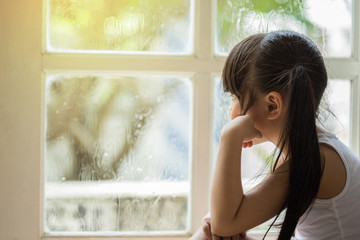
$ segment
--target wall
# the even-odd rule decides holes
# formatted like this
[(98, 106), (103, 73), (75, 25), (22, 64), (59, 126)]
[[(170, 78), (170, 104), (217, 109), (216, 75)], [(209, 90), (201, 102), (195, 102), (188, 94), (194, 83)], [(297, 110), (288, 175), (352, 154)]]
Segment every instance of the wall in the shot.
[(40, 157), (41, 111), (41, 30), (42, 6), (41, 0), (0, 0), (0, 147), (0, 204), (1, 208), (0, 221), (0, 240), (7, 240), (37, 239), (39, 235), (38, 223), (39, 219), (40, 193), (39, 185), (40, 179)]

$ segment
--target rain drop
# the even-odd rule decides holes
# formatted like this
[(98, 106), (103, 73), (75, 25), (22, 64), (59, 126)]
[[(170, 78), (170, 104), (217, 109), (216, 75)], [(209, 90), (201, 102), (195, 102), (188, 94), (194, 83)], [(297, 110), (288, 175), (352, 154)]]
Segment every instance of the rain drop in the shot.
[(162, 97), (158, 96), (160, 97), (157, 97), (157, 101), (158, 103), (162, 102)]

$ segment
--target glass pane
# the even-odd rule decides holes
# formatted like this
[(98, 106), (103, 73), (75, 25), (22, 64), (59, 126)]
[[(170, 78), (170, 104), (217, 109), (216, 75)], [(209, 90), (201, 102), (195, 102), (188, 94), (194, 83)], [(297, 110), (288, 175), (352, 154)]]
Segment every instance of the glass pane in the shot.
[(60, 74), (47, 76), (45, 93), (46, 101), (45, 201), (45, 231), (50, 234), (55, 233), (104, 232), (131, 232), (135, 233), (160, 231), (164, 232), (186, 231), (189, 226), (188, 219), (190, 179), (189, 175), (192, 120), (192, 84), (190, 79), (178, 77), (91, 75), (74, 75)]
[(351, 80), (346, 80), (333, 79), (329, 81), (328, 86), (324, 94), (321, 111), (319, 116), (320, 124), (328, 131), (336, 134), (339, 139), (345, 144), (350, 147), (351, 141), (350, 129), (351, 119)]
[(237, 42), (254, 33), (260, 33), (278, 30), (293, 30), (304, 34), (310, 37), (318, 46), (325, 56), (332, 57), (348, 57), (352, 55), (351, 42), (352, 16), (352, 0), (302, 0), (298, 1), (278, 0), (263, 1), (255, 0), (217, 0), (217, 19), (216, 52), (223, 55), (227, 54)]
[(50, 51), (68, 51), (72, 52), (82, 50), (96, 50), (113, 52), (116, 51), (138, 51), (183, 54), (188, 54), (193, 51), (192, 40), (192, 27), (191, 0), (121, 0), (117, 1), (95, 0), (48, 0), (47, 35), (47, 49)]

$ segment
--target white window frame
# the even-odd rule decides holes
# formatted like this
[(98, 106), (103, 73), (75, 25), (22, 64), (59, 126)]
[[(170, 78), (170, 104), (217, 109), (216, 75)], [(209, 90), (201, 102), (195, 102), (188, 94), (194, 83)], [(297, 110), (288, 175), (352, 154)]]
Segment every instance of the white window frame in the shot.
[[(201, 226), (201, 219), (209, 209), (209, 196), (212, 155), (212, 128), (213, 78), (221, 73), (226, 58), (214, 55), (215, 17), (216, 0), (195, 0), (195, 15), (194, 54), (190, 56), (110, 55), (69, 54), (51, 53), (44, 52), (43, 33), (42, 0), (0, 0), (0, 7), (0, 64), (0, 173), (0, 186), (2, 191), (0, 199), (1, 212), (0, 217), (0, 239), (75, 239), (123, 239), (127, 236), (43, 237), (44, 180), (43, 175), (44, 129), (44, 77), (47, 71), (85, 71), (91, 69), (101, 72), (119, 71), (126, 73), (182, 74), (191, 77), (194, 83), (193, 132), (192, 163), (191, 211), (190, 232), (184, 235), (154, 236), (138, 236), (130, 239), (186, 239)], [(358, 156), (360, 151), (360, 34), (360, 0), (354, 0), (352, 39), (353, 56), (349, 58), (325, 58), (332, 79), (350, 79), (352, 83), (351, 126), (351, 147)]]

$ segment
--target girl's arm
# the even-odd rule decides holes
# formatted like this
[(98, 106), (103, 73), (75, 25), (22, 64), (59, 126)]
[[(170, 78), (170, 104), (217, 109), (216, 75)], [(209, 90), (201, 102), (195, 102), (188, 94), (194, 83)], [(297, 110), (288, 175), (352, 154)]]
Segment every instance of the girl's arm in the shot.
[(245, 115), (236, 118), (229, 122), (223, 129), (220, 139), (220, 144), (212, 186), (210, 200), (212, 227), (213, 233), (220, 236), (231, 236), (237, 233), (246, 231), (264, 222), (279, 213), (283, 209), (287, 194), (288, 180), (287, 163), (282, 164), (275, 172), (270, 174), (259, 184), (248, 193), (244, 195), (241, 180), (241, 152), (242, 146), (252, 146), (252, 139), (259, 136), (259, 132), (254, 127), (251, 117)]

